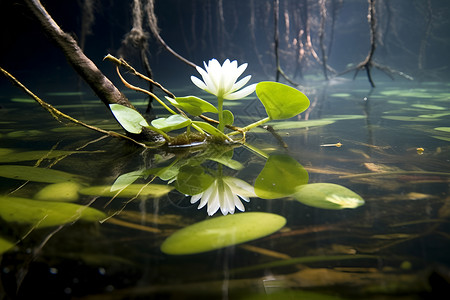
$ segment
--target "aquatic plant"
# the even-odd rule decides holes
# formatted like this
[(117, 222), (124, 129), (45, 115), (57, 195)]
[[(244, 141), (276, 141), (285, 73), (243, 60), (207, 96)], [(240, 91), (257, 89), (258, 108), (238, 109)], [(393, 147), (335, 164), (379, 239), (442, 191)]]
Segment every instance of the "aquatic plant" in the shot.
[[(271, 120), (277, 120), (288, 119), (297, 115), (309, 108), (309, 99), (303, 93), (292, 87), (276, 82), (265, 81), (243, 87), (250, 81), (251, 75), (238, 80), (249, 64), (245, 63), (238, 66), (238, 61), (226, 59), (222, 65), (215, 59), (211, 59), (208, 63), (204, 62), (204, 69), (196, 67), (203, 80), (191, 75), (191, 81), (198, 87), (218, 97), (216, 106), (196, 96), (177, 97), (172, 93), (164, 89), (169, 96), (165, 96), (168, 104), (150, 92), (129, 84), (121, 75), (118, 69), (118, 74), (123, 83), (129, 88), (149, 95), (161, 104), (171, 115), (166, 118), (159, 118), (148, 124), (144, 117), (134, 109), (117, 103), (109, 104), (110, 108), (116, 119), (129, 134), (140, 134), (144, 127), (162, 135), (169, 145), (177, 144), (176, 140), (167, 134), (168, 132), (185, 128), (189, 136), (192, 127), (206, 138), (211, 136), (223, 141), (245, 143), (245, 133), (250, 130)], [(268, 116), (258, 121), (241, 128), (234, 126), (234, 114), (229, 110), (224, 110), (224, 100), (235, 100), (243, 98), (254, 92), (264, 106)], [(109, 55), (105, 58), (127, 69), (140, 78), (153, 82), (135, 70), (123, 60)], [(218, 115), (218, 120), (204, 116), (203, 113), (214, 113)], [(232, 139), (232, 136), (242, 134), (242, 139)], [(226, 134), (225, 128), (229, 128), (233, 131)], [(192, 119), (199, 116), (203, 121)]]

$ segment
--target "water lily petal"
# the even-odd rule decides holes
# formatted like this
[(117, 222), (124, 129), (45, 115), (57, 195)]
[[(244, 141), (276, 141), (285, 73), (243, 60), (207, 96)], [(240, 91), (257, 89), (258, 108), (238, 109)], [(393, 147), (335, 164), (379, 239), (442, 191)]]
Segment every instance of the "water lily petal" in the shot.
[(248, 75), (237, 82), (233, 84), (232, 89), (231, 87), (230, 93), (231, 93), (242, 88), (245, 84), (247, 84), (250, 79), (251, 79), (251, 75)]
[(200, 194), (193, 195), (191, 198), (190, 203), (193, 204), (195, 203), (202, 198), (203, 193), (198, 193)]
[(191, 81), (199, 88), (203, 90), (207, 90), (208, 88), (206, 84), (198, 78), (194, 76), (191, 76)]
[(224, 99), (231, 100), (235, 100), (243, 98), (254, 92), (256, 87), (256, 84), (253, 84), (246, 87), (245, 88), (230, 94), (225, 96)]

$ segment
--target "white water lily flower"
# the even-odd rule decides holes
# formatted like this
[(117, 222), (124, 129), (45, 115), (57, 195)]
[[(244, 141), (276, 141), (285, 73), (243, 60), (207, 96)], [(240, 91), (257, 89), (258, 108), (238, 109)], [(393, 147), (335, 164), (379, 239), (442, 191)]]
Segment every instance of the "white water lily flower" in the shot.
[(253, 187), (245, 181), (232, 177), (220, 177), (215, 179), (211, 185), (203, 192), (192, 196), (190, 202), (193, 204), (201, 199), (198, 209), (203, 208), (207, 203), (207, 212), (211, 217), (220, 208), (223, 215), (232, 214), (235, 212), (235, 208), (241, 211), (246, 210), (239, 198), (247, 202), (250, 201), (249, 197), (256, 197)]
[(241, 89), (251, 79), (251, 74), (238, 81), (236, 80), (240, 77), (247, 67), (247, 62), (238, 67), (237, 60), (231, 61), (227, 58), (221, 67), (220, 63), (215, 59), (211, 59), (208, 63), (204, 62), (205, 70), (197, 66), (196, 69), (201, 74), (203, 81), (194, 76), (191, 76), (191, 80), (197, 87), (217, 96), (218, 98), (232, 100), (240, 99), (245, 97), (255, 91), (256, 84), (253, 84)]

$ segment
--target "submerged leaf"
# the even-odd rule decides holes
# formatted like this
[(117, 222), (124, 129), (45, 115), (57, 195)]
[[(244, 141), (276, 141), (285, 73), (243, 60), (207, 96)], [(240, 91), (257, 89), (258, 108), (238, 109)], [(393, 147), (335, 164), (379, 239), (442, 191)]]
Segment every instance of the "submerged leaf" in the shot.
[(275, 214), (259, 212), (252, 212), (223, 216), (209, 219), (186, 227), (176, 232), (167, 238), (161, 246), (161, 251), (167, 254), (174, 255), (196, 254), (246, 242), (266, 236), (278, 230), (284, 226), (286, 222), (285, 218)]
[(303, 93), (292, 87), (276, 82), (271, 82), (267, 81), (265, 82), (261, 82), (256, 85), (256, 94), (264, 106), (269, 117), (273, 120), (287, 119), (295, 116), (306, 110), (309, 106), (310, 103), (308, 98)]
[(293, 158), (287, 155), (271, 155), (268, 159), (263, 169), (256, 179), (254, 187), (256, 195), (261, 198), (270, 199), (280, 198), (288, 196), (296, 192), (296, 187), (307, 184), (309, 179), (308, 172)]
[(7, 222), (14, 222), (22, 224), (28, 224), (32, 225), (36, 228), (40, 228), (65, 224), (73, 222), (79, 219), (87, 221), (99, 221), (107, 216), (102, 212), (87, 206), (83, 206), (71, 203), (55, 202), (41, 201), (23, 198), (11, 197), (0, 197), (0, 217)]
[(304, 204), (309, 206), (327, 209), (334, 209), (355, 208), (364, 204), (364, 200), (359, 195), (347, 188), (340, 185), (328, 183), (314, 183), (297, 187), (294, 195), (293, 195), (296, 200)]
[(3, 177), (20, 180), (24, 180), (38, 182), (42, 182), (53, 183), (71, 181), (81, 181), (81, 177), (79, 176), (68, 173), (61, 171), (51, 169), (35, 167), (28, 166), (14, 165), (0, 165), (0, 177)]
[(38, 200), (49, 201), (72, 202), (78, 200), (79, 196), (78, 191), (81, 187), (81, 185), (75, 182), (70, 182), (66, 182), (56, 183), (48, 185), (35, 194), (34, 198)]
[[(139, 194), (139, 196), (145, 196), (158, 198), (163, 196), (170, 192), (173, 188), (167, 185), (153, 184), (130, 184), (119, 193), (116, 197), (123, 197), (127, 198), (129, 197), (133, 197)], [(119, 191), (111, 191), (111, 186), (107, 185), (103, 185), (99, 186), (93, 186), (81, 189), (79, 193), (86, 195), (99, 196), (112, 197), (116, 195)]]
[(0, 151), (0, 163), (9, 162), (30, 161), (34, 160), (38, 160), (43, 158), (50, 159), (72, 154), (79, 153), (88, 153), (88, 151), (84, 152), (85, 151), (72, 151), (54, 150), (50, 151), (46, 150), (31, 151), (21, 152), (15, 152), (11, 149), (6, 149), (12, 151), (8, 153), (7, 152), (3, 153)]
[(204, 172), (203, 168), (199, 166), (191, 166), (187, 165), (180, 168), (177, 176), (177, 180), (175, 184), (176, 189), (180, 192), (187, 195), (194, 195), (198, 194), (202, 192), (208, 188), (214, 180), (212, 176)]
[(148, 126), (148, 123), (140, 113), (133, 109), (119, 104), (109, 104), (110, 108), (115, 118), (126, 131), (132, 133), (137, 134), (141, 133), (143, 126)]

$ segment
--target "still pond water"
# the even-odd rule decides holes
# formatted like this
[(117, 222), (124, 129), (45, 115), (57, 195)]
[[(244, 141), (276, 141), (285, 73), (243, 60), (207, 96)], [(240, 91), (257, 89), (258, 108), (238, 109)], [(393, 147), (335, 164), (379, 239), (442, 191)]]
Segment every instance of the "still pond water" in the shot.
[[(40, 297), (63, 299), (70, 298), (95, 299), (427, 299), (447, 294), (450, 277), (450, 224), (449, 172), (450, 132), (450, 84), (431, 82), (405, 82), (377, 81), (377, 87), (371, 91), (365, 79), (353, 81), (342, 80), (303, 90), (311, 102), (311, 107), (297, 118), (271, 124), (276, 135), (260, 127), (246, 135), (248, 146), (229, 148), (227, 160), (204, 158), (206, 149), (146, 150), (74, 125), (60, 123), (17, 89), (2, 95), (0, 115), (0, 207), (1, 299)], [(289, 195), (283, 195), (275, 199), (251, 198), (250, 202), (243, 202), (245, 213), (236, 211), (236, 216), (259, 212), (275, 214), (285, 219), (285, 225), (273, 233), (235, 245), (195, 254), (173, 255), (162, 252), (161, 245), (173, 233), (192, 224), (221, 216), (220, 210), (211, 218), (205, 209), (190, 203), (190, 198), (176, 189), (176, 182), (153, 175), (158, 171), (147, 172), (121, 193), (109, 192), (120, 176), (126, 174), (142, 174), (142, 170), (159, 170), (178, 161), (193, 162), (207, 173), (215, 173), (221, 161), (223, 174), (254, 185), (268, 158), (279, 157), (307, 171), (307, 183), (332, 183), (348, 188), (365, 200), (363, 205), (341, 209), (318, 208)], [(122, 131), (101, 103), (88, 93), (48, 93), (39, 96), (62, 111), (87, 123), (109, 130)], [(245, 125), (264, 117), (264, 109), (254, 97), (224, 104), (235, 113), (235, 125)], [(146, 104), (140, 95), (129, 92), (128, 96), (142, 111)], [(235, 224), (239, 232), (246, 232), (252, 225), (244, 222)], [(191, 94), (190, 88), (171, 91), (180, 96)], [(155, 106), (156, 115), (164, 112)]]

